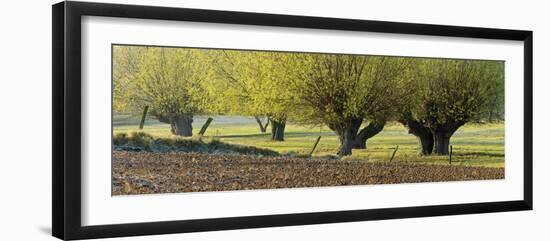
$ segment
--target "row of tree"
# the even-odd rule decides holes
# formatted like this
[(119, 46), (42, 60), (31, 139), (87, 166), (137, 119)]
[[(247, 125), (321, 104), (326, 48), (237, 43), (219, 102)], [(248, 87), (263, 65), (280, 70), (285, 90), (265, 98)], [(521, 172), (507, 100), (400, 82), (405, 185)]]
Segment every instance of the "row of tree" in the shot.
[(388, 121), (398, 121), (408, 128), (409, 132), (418, 138), (422, 154), (447, 154), (450, 139), (457, 129), (471, 121), (502, 119), (504, 106), (504, 63), (499, 61), (437, 59), (423, 58), (275, 52), (127, 46), (113, 46), (113, 95), (115, 111), (136, 112), (149, 105), (152, 115), (162, 122), (170, 123), (173, 135), (192, 136), (193, 115), (208, 113), (254, 116), (262, 133), (271, 125), (271, 140), (284, 141), (285, 126), (289, 120), (299, 124), (327, 126), (338, 135), (340, 143), (339, 156), (351, 155), (353, 149), (366, 148), (367, 140), (380, 132)]

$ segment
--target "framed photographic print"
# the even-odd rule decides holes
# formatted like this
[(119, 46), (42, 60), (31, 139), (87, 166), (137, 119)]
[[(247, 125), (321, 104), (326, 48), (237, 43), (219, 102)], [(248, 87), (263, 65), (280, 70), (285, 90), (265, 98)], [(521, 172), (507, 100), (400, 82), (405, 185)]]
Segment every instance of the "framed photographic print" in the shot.
[(359, 221), (523, 210), (532, 210), (532, 31), (527, 31), (344, 19), (67, 1), (53, 5), (53, 236), (63, 239), (79, 239)]

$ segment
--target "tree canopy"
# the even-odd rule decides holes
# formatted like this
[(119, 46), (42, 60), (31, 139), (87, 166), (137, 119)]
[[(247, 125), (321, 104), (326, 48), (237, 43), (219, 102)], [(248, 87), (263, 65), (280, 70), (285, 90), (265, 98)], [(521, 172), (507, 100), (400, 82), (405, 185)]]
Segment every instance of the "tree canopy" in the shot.
[(392, 57), (344, 55), (319, 55), (307, 55), (299, 56), (302, 64), (298, 73), (292, 84), (294, 94), (299, 101), (299, 106), (302, 111), (301, 117), (303, 122), (322, 124), (326, 125), (338, 135), (340, 140), (339, 155), (349, 155), (360, 130), (361, 125), (365, 120), (381, 124), (390, 119), (395, 106), (399, 99), (397, 83), (402, 72), (408, 63), (407, 59)]
[(210, 89), (214, 96), (218, 92), (223, 91), (223, 98), (216, 98), (215, 105), (217, 110), (227, 114), (247, 115), (254, 116), (258, 121), (262, 129), (262, 124), (258, 117), (266, 116), (272, 123), (272, 140), (284, 140), (284, 129), (286, 121), (292, 113), (293, 97), (286, 87), (286, 81), (290, 76), (287, 68), (290, 60), (288, 54), (273, 52), (245, 51), (229, 50), (219, 50), (211, 54), (215, 76)]
[[(450, 138), (456, 130), (466, 123), (475, 120), (488, 111), (495, 108), (494, 95), (498, 93), (504, 94), (504, 63), (496, 61), (463, 60), (429, 59), (417, 59), (409, 72), (408, 77), (415, 80), (409, 82), (410, 95), (414, 97), (408, 101), (402, 111), (402, 122), (412, 128), (411, 132), (430, 132), (433, 137), (425, 137), (433, 139), (433, 151), (437, 154), (447, 154)], [(426, 145), (427, 150), (423, 150), (423, 154), (430, 154), (432, 150), (428, 150), (431, 145)]]
[(209, 66), (204, 64), (206, 60), (206, 50), (181, 48), (139, 47), (132, 47), (114, 46), (113, 53), (115, 59), (113, 71), (114, 79), (114, 90), (115, 110), (132, 111), (140, 110), (145, 106), (149, 106), (152, 114), (160, 120), (171, 124), (172, 133), (185, 136), (192, 136), (192, 119), (193, 115), (207, 109), (206, 105), (204, 81), (210, 74)]
[(340, 138), (339, 156), (350, 155), (353, 148), (366, 148), (367, 140), (380, 132), (388, 121), (399, 121), (407, 127), (410, 133), (418, 137), (423, 154), (446, 154), (451, 137), (457, 129), (468, 122), (503, 118), (504, 102), (504, 63), (499, 61), (463, 60), (335, 54), (293, 53), (282, 52), (129, 46), (113, 46), (113, 107), (115, 111), (139, 113), (145, 106), (149, 107), (152, 115), (160, 121), (170, 123), (172, 134), (191, 137), (193, 116), (204, 113), (230, 115), (250, 116), (256, 119), (262, 132), (271, 124), (272, 140), (283, 141), (287, 121), (304, 125), (316, 125), (327, 126)]

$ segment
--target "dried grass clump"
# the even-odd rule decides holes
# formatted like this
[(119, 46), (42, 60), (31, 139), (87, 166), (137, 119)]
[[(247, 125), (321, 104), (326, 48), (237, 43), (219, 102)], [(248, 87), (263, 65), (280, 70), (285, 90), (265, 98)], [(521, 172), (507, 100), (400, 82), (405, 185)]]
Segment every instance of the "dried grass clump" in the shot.
[(115, 151), (136, 151), (159, 152), (197, 152), (223, 154), (244, 154), (251, 155), (274, 156), (279, 156), (278, 152), (267, 149), (260, 148), (249, 146), (244, 146), (225, 143), (216, 138), (212, 138), (205, 141), (204, 138), (195, 138), (190, 139), (177, 137), (171, 138), (154, 138), (153, 136), (143, 132), (133, 132), (129, 134), (123, 133), (118, 133), (113, 136), (113, 145)]

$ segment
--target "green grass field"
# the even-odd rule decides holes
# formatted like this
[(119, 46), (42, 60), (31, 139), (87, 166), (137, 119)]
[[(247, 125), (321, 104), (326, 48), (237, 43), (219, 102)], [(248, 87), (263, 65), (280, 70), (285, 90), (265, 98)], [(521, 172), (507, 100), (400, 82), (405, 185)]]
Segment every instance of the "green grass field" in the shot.
[[(338, 137), (326, 127), (311, 127), (287, 124), (285, 132), (285, 141), (281, 142), (269, 141), (270, 133), (260, 133), (259, 127), (252, 117), (241, 117), (213, 116), (214, 120), (209, 127), (204, 138), (217, 138), (226, 143), (260, 147), (274, 150), (282, 154), (292, 153), (301, 155), (309, 153), (317, 137), (323, 136), (313, 155), (318, 156), (335, 155), (338, 147)], [(504, 124), (499, 122), (494, 124), (468, 124), (460, 128), (450, 140), (453, 147), (453, 165), (496, 167), (504, 167)], [(383, 131), (367, 142), (367, 150), (353, 150), (353, 155), (347, 158), (377, 162), (388, 162), (395, 148), (400, 145), (393, 161), (424, 164), (449, 164), (449, 156), (418, 156), (418, 144), (416, 138), (412, 135), (408, 134), (406, 129), (399, 123), (391, 123), (386, 125)], [(118, 114), (113, 117), (113, 126), (114, 134), (124, 132), (128, 133), (138, 131), (139, 117), (127, 115)], [(156, 137), (176, 137), (171, 134), (169, 125), (148, 118), (143, 131)], [(198, 116), (194, 118), (193, 131), (198, 132), (207, 117)]]

